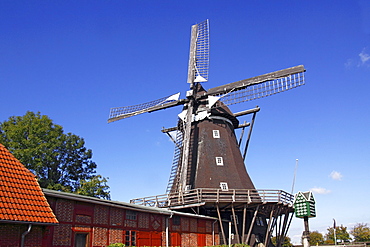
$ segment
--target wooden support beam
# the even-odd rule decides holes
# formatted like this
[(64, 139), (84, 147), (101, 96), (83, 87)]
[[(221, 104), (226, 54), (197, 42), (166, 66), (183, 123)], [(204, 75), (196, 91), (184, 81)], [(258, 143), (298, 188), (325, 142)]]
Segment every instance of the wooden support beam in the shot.
[(243, 244), (245, 241), (245, 230), (246, 224), (245, 226), (246, 222), (246, 206), (244, 203), (243, 216), (242, 231), (242, 240), (241, 240)]
[[(276, 209), (274, 216), (274, 218), (270, 232), (269, 231), (270, 237), (272, 234), (275, 227), (276, 236), (276, 240), (278, 246), (279, 245), (278, 243), (279, 239), (278, 236), (280, 236), (281, 220), (282, 207), (278, 204), (273, 207)], [(278, 227), (278, 221), (280, 221), (280, 225)], [(279, 234), (278, 232), (279, 229)]]
[[(246, 124), (245, 120), (243, 126), (241, 125), (238, 126), (238, 128), (242, 128), (241, 135), (240, 133), (240, 138), (238, 144), (239, 148), (240, 148), (242, 141), (244, 135), (245, 127), (248, 127), (244, 125), (246, 125)], [(248, 122), (248, 126), (250, 125)]]
[(248, 232), (246, 240), (246, 243), (249, 244), (249, 241), (251, 234), (255, 221), (255, 220), (257, 216), (260, 205), (258, 205), (254, 213), (254, 215), (251, 222)]
[(168, 133), (169, 132), (178, 130), (178, 128), (177, 127), (173, 127), (165, 129), (164, 126), (161, 131), (164, 133)]
[(281, 229), (279, 232), (279, 242), (277, 242), (277, 247), (281, 247), (284, 242), (284, 237), (285, 239), (284, 232), (285, 234), (285, 229), (287, 225), (289, 217), (289, 211), (285, 210), (284, 214), (282, 215), (284, 215), (284, 219), (282, 224)]
[(234, 114), (235, 117), (237, 117), (253, 113), (259, 112), (260, 110), (260, 109), (257, 105), (256, 108), (251, 109), (235, 113)]
[(286, 226), (283, 236), (283, 240), (284, 240), (286, 236), (290, 225), (294, 215), (294, 212), (288, 212), (288, 219), (290, 215), (290, 219), (287, 225)]
[(237, 239), (236, 238), (237, 243), (242, 243), (240, 242), (240, 238), (239, 231), (237, 225), (235, 212), (234, 208), (234, 204), (232, 204), (232, 211), (234, 226)]
[(267, 246), (269, 242), (270, 236), (271, 235), (270, 232), (271, 227), (273, 219), (272, 221), (272, 219), (275, 212), (275, 207), (273, 207), (273, 209), (271, 211), (268, 225), (267, 230), (265, 234), (265, 237), (264, 246)]
[(222, 234), (224, 244), (228, 244), (227, 243), (224, 230), (221, 217), (220, 213), (219, 206), (220, 205), (216, 204), (217, 214), (218, 214), (219, 222)]
[(276, 241), (277, 246), (275, 247), (281, 247), (281, 241), (282, 225), (282, 220), (283, 214), (285, 219), (285, 215), (284, 213), (279, 216), (278, 215), (278, 220), (279, 222), (275, 229)]
[(243, 160), (245, 160), (247, 152), (247, 151), (249, 144), (251, 136), (251, 135), (253, 128), (255, 120), (256, 114), (259, 110), (255, 112), (254, 111), (252, 118), (251, 124), (249, 130), (248, 135), (245, 146), (243, 156)]

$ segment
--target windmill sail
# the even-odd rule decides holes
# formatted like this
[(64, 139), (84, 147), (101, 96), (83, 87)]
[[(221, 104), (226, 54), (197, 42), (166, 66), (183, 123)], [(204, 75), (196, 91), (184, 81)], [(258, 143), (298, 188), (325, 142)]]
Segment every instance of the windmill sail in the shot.
[(119, 107), (111, 108), (109, 116), (108, 123), (133, 116), (148, 112), (151, 112), (183, 104), (187, 101), (185, 100), (179, 100), (180, 93), (179, 93), (169, 96), (152, 101), (146, 103), (135, 105), (123, 107)]
[(185, 191), (188, 186), (187, 182), (189, 175), (189, 156), (191, 145), (190, 141), (192, 129), (192, 120), (195, 109), (196, 96), (198, 87), (197, 86), (200, 82), (204, 82), (208, 80), (209, 51), (209, 28), (208, 19), (198, 24), (192, 26), (191, 31), (191, 36), (188, 71), (188, 83), (190, 83), (190, 91), (188, 96), (190, 101), (185, 106), (184, 110), (185, 116), (183, 120), (183, 144), (181, 162), (181, 168), (178, 169), (179, 191)]
[(304, 74), (305, 70), (303, 64), (298, 66), (293, 67), (286, 69), (277, 71), (259, 76), (216, 87), (208, 90), (207, 95), (219, 96), (221, 101), (226, 105), (230, 105), (265, 97), (282, 92), (301, 86), (305, 84), (304, 78)]
[(209, 61), (209, 23), (208, 19), (200, 23), (192, 26), (192, 31), (191, 38), (189, 59), (188, 76), (188, 83), (195, 83), (204, 82), (208, 81)]

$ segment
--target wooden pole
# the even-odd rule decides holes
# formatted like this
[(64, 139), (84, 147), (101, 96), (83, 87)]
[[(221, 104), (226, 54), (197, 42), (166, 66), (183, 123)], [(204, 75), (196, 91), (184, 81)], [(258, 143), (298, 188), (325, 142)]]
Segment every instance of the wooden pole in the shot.
[(273, 209), (271, 211), (268, 225), (267, 230), (265, 234), (265, 239), (264, 246), (267, 246), (269, 242), (270, 234), (271, 227), (272, 223), (272, 218), (274, 214), (275, 210), (275, 207), (273, 207)]
[(258, 205), (254, 213), (253, 220), (252, 218), (251, 224), (249, 228), (246, 240), (246, 243), (249, 244), (249, 241), (251, 234), (255, 221), (255, 219), (256, 219), (259, 208), (260, 205)]
[(309, 231), (308, 216), (304, 216), (304, 227), (305, 231), (303, 233), (302, 237), (303, 247), (310, 247), (309, 240)]
[(236, 238), (237, 243), (241, 243), (240, 240), (239, 233), (237, 225), (235, 212), (233, 203), (232, 206), (232, 211), (234, 226), (235, 230)]
[(242, 243), (246, 242), (245, 241), (245, 230), (246, 224), (245, 226), (246, 222), (246, 205), (244, 205), (243, 214), (242, 233)]
[(219, 206), (220, 205), (216, 204), (217, 213), (218, 213), (219, 222), (223, 238), (223, 240), (224, 244), (228, 243), (226, 241), (225, 233), (223, 227), (222, 221), (220, 213)]

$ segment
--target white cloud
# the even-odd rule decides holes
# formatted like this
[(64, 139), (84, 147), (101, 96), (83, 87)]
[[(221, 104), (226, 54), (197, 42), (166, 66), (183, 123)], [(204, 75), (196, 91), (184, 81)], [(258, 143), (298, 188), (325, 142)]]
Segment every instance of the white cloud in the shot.
[(352, 59), (354, 58), (349, 58), (344, 64), (344, 66), (348, 69), (350, 69), (356, 66), (359, 67), (370, 67), (370, 54), (367, 47), (366, 47), (362, 49), (362, 51), (358, 54), (358, 58)]
[(332, 171), (330, 175), (328, 176), (334, 180), (338, 180), (339, 181), (341, 180), (343, 176), (340, 172), (334, 171)]
[(319, 187), (315, 187), (309, 190), (316, 194), (327, 194), (331, 193), (331, 191), (324, 188)]
[(370, 60), (370, 56), (367, 52), (366, 54), (366, 48), (364, 48), (359, 55), (361, 62), (362, 66), (363, 65), (368, 61)]

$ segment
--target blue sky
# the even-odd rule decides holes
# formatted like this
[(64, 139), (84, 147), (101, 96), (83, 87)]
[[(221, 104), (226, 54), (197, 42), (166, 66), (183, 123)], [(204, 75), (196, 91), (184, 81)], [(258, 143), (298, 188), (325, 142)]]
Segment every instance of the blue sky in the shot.
[[(186, 82), (190, 31), (190, 25), (210, 19), (210, 68), (209, 81), (203, 87), (209, 88), (301, 64), (307, 69), (305, 86), (273, 96), (231, 107), (234, 112), (260, 105), (261, 109), (257, 116), (246, 163), (248, 171), (257, 188), (291, 190), (296, 159), (299, 159), (294, 192), (312, 190), (316, 199), (317, 217), (310, 220), (310, 229), (325, 232), (335, 218), (337, 223), (351, 228), (354, 223), (370, 223), (368, 208), (370, 202), (369, 183), (370, 165), (369, 111), (370, 69), (370, 1), (365, 1), (148, 1), (0, 1), (0, 121), (32, 111), (47, 115), (67, 131), (85, 138), (87, 148), (93, 149), (93, 159), (98, 165), (98, 173), (109, 178), (112, 199), (123, 201), (139, 197), (161, 194), (165, 192), (172, 161), (173, 145), (167, 136), (160, 132), (161, 128), (175, 126), (180, 107), (143, 115), (107, 124), (109, 108), (142, 103), (179, 92), (184, 95), (189, 86)], [(289, 235), (297, 243), (303, 229), (303, 220), (294, 219)]]

